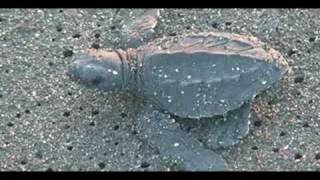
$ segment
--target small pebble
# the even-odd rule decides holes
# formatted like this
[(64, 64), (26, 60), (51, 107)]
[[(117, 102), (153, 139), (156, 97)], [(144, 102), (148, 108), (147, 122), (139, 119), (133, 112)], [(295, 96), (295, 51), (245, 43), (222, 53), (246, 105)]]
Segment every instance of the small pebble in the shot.
[(17, 118), (20, 118), (21, 116), (20, 112), (19, 114), (18, 112), (16, 115)]
[(282, 131), (282, 133), (281, 131), (279, 135), (281, 136), (285, 136), (286, 134), (286, 133)]
[(94, 43), (90, 46), (95, 49), (99, 49), (100, 47), (101, 46), (97, 43)]
[(115, 125), (117, 126), (114, 126), (114, 130), (118, 130), (119, 129), (119, 125)]
[(178, 35), (174, 32), (171, 32), (170, 31), (169, 36), (175, 36)]
[(233, 23), (229, 22), (226, 22), (225, 25), (227, 26), (229, 26)]
[(122, 113), (119, 115), (123, 118), (127, 117), (127, 114), (122, 112)]
[(70, 152), (71, 151), (73, 150), (73, 146), (67, 146), (67, 148)]
[(310, 37), (309, 40), (309, 42), (314, 42), (316, 39), (316, 37)]
[(140, 166), (142, 168), (147, 168), (151, 165), (150, 164), (146, 162), (142, 162)]
[(93, 110), (92, 112), (92, 116), (98, 115), (99, 113), (99, 111), (97, 110)]
[(97, 32), (94, 36), (95, 38), (99, 38), (100, 36), (99, 32), (98, 34)]
[(302, 155), (298, 153), (297, 154), (296, 153), (294, 157), (297, 161), (297, 159), (301, 159), (302, 157)]
[(106, 165), (104, 164), (106, 163), (100, 162), (98, 165), (100, 169), (104, 169)]
[(69, 117), (71, 113), (68, 111), (67, 111), (63, 113), (64, 118), (65, 117)]
[(63, 53), (64, 57), (71, 57), (73, 55), (73, 51), (71, 50), (64, 50)]
[(62, 27), (61, 26), (57, 26), (56, 29), (59, 33), (60, 32), (62, 31)]
[(214, 22), (211, 24), (213, 28), (218, 28), (219, 24), (216, 22)]
[(302, 83), (304, 81), (304, 77), (302, 76), (296, 76), (294, 79), (294, 83)]
[(273, 148), (273, 152), (278, 153), (279, 151), (279, 149), (277, 148)]
[(254, 123), (254, 126), (259, 127), (261, 126), (262, 122), (261, 120), (256, 120), (258, 121), (254, 121), (253, 125)]
[(296, 49), (290, 49), (288, 52), (288, 56), (290, 57), (294, 54), (298, 52), (297, 51)]
[(77, 33), (72, 36), (74, 38), (80, 38), (81, 36), (81, 34)]

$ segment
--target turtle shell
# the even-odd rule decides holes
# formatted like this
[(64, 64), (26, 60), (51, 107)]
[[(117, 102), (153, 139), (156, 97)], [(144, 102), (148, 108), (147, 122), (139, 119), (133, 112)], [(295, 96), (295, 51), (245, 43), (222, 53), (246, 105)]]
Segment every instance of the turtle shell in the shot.
[(142, 47), (144, 54), (142, 61), (141, 72), (143, 91), (145, 95), (154, 105), (175, 115), (180, 117), (193, 118), (211, 117), (217, 115), (225, 114), (229, 111), (238, 108), (243, 104), (251, 100), (260, 92), (266, 89), (279, 80), (284, 73), (288, 71), (288, 64), (278, 51), (268, 47), (264, 44), (253, 37), (224, 33), (200, 33), (181, 36), (169, 41), (165, 40), (154, 42)]

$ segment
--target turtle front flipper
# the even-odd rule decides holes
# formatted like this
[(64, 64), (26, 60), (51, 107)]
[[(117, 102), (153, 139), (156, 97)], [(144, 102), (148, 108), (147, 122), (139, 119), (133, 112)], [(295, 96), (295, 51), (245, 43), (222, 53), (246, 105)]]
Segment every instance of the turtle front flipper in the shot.
[(248, 134), (249, 130), (250, 120), (249, 122), (250, 107), (250, 103), (244, 103), (240, 108), (230, 111), (224, 116), (215, 116), (211, 118), (203, 118), (199, 120), (190, 119), (190, 120), (181, 119), (177, 119), (182, 128), (183, 129), (202, 141), (205, 146), (213, 150), (221, 149), (226, 148), (239, 143), (242, 138)]
[(175, 167), (174, 170), (185, 171), (222, 171), (226, 170), (226, 165), (224, 160), (221, 155), (211, 150), (207, 149), (196, 139), (192, 136), (188, 134), (180, 128), (178, 123), (175, 123), (173, 119), (168, 115), (152, 109), (150, 108), (141, 114), (137, 121), (138, 125), (137, 125), (141, 132), (140, 132), (142, 139), (148, 143), (152, 147), (157, 149), (160, 153), (161, 158), (165, 163), (169, 163), (170, 165)]
[(145, 43), (145, 42), (149, 42), (151, 40), (155, 37), (155, 30), (154, 30), (157, 25), (158, 21), (157, 19), (160, 14), (160, 13), (159, 9), (151, 9), (144, 11), (144, 12), (141, 16), (137, 17), (130, 22), (129, 24), (124, 25), (121, 33), (122, 45), (124, 49), (129, 48), (136, 48)]

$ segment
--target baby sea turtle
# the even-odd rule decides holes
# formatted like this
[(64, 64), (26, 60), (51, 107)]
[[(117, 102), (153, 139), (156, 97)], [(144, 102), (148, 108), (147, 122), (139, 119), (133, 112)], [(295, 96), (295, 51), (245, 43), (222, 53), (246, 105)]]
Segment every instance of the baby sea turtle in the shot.
[[(289, 69), (287, 63), (280, 53), (254, 38), (255, 37), (225, 33), (208, 32), (183, 35), (167, 38), (157, 39), (147, 44), (143, 43), (143, 38), (137, 41), (143, 32), (149, 32), (147, 27), (154, 28), (154, 23), (145, 23), (146, 27), (141, 26), (135, 30), (134, 39), (125, 41), (137, 48), (96, 50), (92, 49), (83, 50), (85, 53), (76, 58), (72, 64), (69, 73), (70, 77), (88, 86), (104, 90), (129, 90), (144, 97), (147, 102), (138, 119), (142, 137), (152, 146), (158, 149), (163, 159), (175, 163), (180, 170), (204, 171), (211, 170), (225, 170), (226, 165), (222, 157), (213, 150), (226, 147), (236, 143), (248, 133), (249, 125), (250, 103), (257, 94), (275, 84)], [(190, 127), (199, 127), (194, 132)]]

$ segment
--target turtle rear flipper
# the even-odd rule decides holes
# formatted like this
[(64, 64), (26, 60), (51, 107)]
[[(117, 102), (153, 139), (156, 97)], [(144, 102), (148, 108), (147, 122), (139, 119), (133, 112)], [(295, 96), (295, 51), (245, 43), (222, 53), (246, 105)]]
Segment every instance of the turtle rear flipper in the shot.
[(178, 121), (182, 128), (183, 129), (191, 134), (196, 137), (205, 144), (205, 146), (213, 150), (222, 149), (226, 148), (239, 143), (242, 138), (248, 134), (249, 128), (249, 123), (250, 103), (246, 103), (239, 108), (231, 111), (230, 111), (223, 117), (219, 116), (215, 116), (211, 118), (204, 118), (199, 120), (189, 119), (191, 120), (179, 119)]
[(141, 114), (137, 121), (141, 134), (142, 138), (152, 147), (156, 148), (160, 152), (160, 156), (163, 161), (175, 167), (174, 169), (178, 170), (187, 171), (221, 171), (226, 170), (226, 165), (224, 160), (221, 155), (215, 152), (205, 148), (199, 141), (192, 136), (188, 134), (179, 127), (179, 124), (175, 123), (168, 115), (152, 109), (148, 109), (148, 110)]

